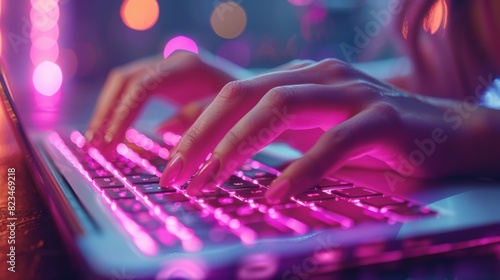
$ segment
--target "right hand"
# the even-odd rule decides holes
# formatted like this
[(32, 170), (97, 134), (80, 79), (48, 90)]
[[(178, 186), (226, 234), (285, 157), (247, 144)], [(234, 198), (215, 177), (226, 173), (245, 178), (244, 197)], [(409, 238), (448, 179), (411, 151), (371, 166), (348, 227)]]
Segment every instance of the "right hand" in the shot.
[[(90, 143), (100, 149), (106, 151), (112, 150), (121, 141), (126, 131), (135, 119), (148, 98), (153, 95), (160, 95), (182, 107), (189, 108), (205, 107), (222, 87), (229, 82), (239, 78), (228, 71), (216, 66), (207, 59), (199, 55), (184, 51), (177, 51), (165, 59), (156, 57), (139, 60), (112, 70), (108, 76), (101, 93), (85, 136)], [(201, 112), (195, 112), (187, 122), (193, 122)], [(189, 111), (184, 109), (179, 113), (182, 115)], [(234, 73), (241, 69), (235, 69)]]

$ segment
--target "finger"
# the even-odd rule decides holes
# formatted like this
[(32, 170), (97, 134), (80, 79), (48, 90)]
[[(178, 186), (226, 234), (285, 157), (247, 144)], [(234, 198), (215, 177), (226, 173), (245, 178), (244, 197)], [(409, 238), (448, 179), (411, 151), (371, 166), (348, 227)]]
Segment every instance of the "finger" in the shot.
[(336, 94), (348, 86), (343, 85), (333, 86), (304, 84), (300, 85), (282, 86), (271, 89), (235, 126), (228, 131), (214, 150), (210, 159), (188, 186), (188, 192), (195, 195), (202, 187), (220, 184), (231, 176), (238, 167), (254, 154), (269, 144), (287, 129), (309, 129), (320, 126), (328, 128), (344, 120), (349, 117), (354, 108), (360, 108), (354, 94)]
[(143, 67), (151, 63), (153, 59), (149, 58), (122, 67), (119, 69), (112, 70), (108, 76), (98, 99), (97, 103), (87, 130), (85, 134), (88, 141), (97, 146), (103, 142), (105, 133), (110, 123), (112, 112), (112, 108), (116, 107), (122, 95), (125, 91), (129, 83), (134, 77), (143, 71)]
[(317, 144), (283, 171), (279, 178), (271, 185), (266, 195), (269, 200), (278, 201), (300, 193), (319, 183), (324, 176), (339, 169), (346, 161), (374, 152), (384, 152), (391, 132), (398, 131), (397, 124), (397, 114), (384, 106), (377, 106), (369, 109), (358, 114), (346, 121), (334, 127), (325, 133), (319, 140)]
[[(272, 88), (283, 85), (313, 83), (322, 83), (325, 79), (324, 75), (319, 75), (317, 71), (304, 71), (298, 70), (274, 72), (256, 77), (248, 80), (231, 82), (224, 87), (215, 99), (190, 128), (183, 137), (171, 155), (171, 159), (163, 173), (160, 184), (165, 185), (180, 185), (187, 181), (203, 162), (221, 139), (250, 109), (254, 107), (264, 94)], [(189, 165), (185, 163), (189, 160)]]
[(106, 116), (99, 126), (99, 131), (102, 136), (102, 141), (97, 145), (106, 150), (108, 147), (112, 147), (121, 141), (126, 130), (131, 124), (138, 114), (143, 105), (152, 94), (160, 93), (174, 102), (181, 105), (186, 104), (194, 100), (208, 96), (219, 90), (222, 86), (230, 80), (228, 75), (214, 68), (207, 67), (197, 55), (187, 52), (177, 52), (165, 59), (157, 60), (152, 64), (144, 65), (121, 86), (121, 93), (113, 101), (111, 106), (105, 106), (107, 110)]

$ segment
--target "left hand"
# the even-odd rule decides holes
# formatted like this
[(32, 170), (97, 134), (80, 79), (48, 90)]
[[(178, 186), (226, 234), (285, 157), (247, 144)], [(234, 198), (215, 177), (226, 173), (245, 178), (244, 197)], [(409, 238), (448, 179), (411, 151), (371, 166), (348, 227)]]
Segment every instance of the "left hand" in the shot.
[[(402, 161), (411, 162), (413, 170), (411, 175), (426, 176), (441, 176), (456, 173), (468, 168), (471, 163), (458, 162), (450, 158), (450, 154), (460, 154), (468, 143), (469, 125), (462, 125), (456, 129), (442, 116), (457, 102), (406, 93), (392, 87), (355, 69), (348, 64), (334, 59), (327, 59), (317, 63), (290, 70), (272, 72), (249, 79), (230, 82), (223, 88), (215, 99), (188, 130), (172, 153), (170, 160), (161, 178), (161, 185), (182, 185), (197, 171), (208, 155), (213, 153), (187, 188), (188, 194), (195, 194), (204, 186), (208, 187), (220, 184), (230, 177), (247, 159), (267, 145), (287, 130), (301, 130), (319, 128), (324, 132), (314, 146), (286, 168), (271, 186), (266, 195), (269, 199), (278, 199), (297, 194), (318, 183), (326, 175), (336, 170), (350, 160), (367, 155), (383, 161), (394, 170), (400, 171)], [(422, 151), (415, 155), (411, 153), (419, 148), (417, 140), (432, 152)]]

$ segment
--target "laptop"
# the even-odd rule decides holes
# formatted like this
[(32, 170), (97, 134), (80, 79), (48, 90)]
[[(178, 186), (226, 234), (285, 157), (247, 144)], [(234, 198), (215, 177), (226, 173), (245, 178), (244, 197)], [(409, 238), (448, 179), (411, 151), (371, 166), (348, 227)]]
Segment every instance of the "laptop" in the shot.
[(81, 130), (66, 127), (48, 131), (25, 127), (16, 109), (3, 67), (0, 79), (1, 100), (18, 142), (25, 152), (30, 171), (61, 235), (85, 277), (92, 279), (309, 279), (345, 268), (398, 261), (403, 259), (437, 254), (492, 244), (500, 242), (500, 212), (497, 207), (500, 196), (500, 183), (489, 180), (447, 180), (439, 182), (424, 182), (404, 177), (400, 180), (388, 180), (387, 171), (344, 169), (324, 179), (322, 183), (277, 205), (268, 203), (263, 196), (267, 188), (285, 165), (299, 155), (282, 145), (272, 145), (241, 166), (228, 181), (215, 190), (208, 190), (195, 197), (187, 196), (185, 186), (161, 188), (158, 183), (170, 151), (181, 136), (168, 132), (160, 136), (147, 129), (129, 128), (123, 142), (116, 147), (116, 155), (106, 156), (86, 142)]

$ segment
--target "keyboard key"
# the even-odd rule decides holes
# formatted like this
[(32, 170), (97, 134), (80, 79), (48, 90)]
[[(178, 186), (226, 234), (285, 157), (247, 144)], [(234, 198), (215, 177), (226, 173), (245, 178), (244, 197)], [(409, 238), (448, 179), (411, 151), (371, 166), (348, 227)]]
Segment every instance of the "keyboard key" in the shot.
[(391, 207), (387, 210), (387, 216), (397, 221), (402, 222), (428, 217), (436, 216), (438, 214), (434, 211), (429, 209), (422, 206), (417, 205), (413, 205), (398, 205)]
[(260, 188), (258, 189), (254, 189), (236, 190), (234, 193), (234, 195), (238, 197), (246, 200), (252, 198), (263, 198), (266, 191), (266, 189)]
[[(211, 242), (216, 243), (231, 244), (240, 243), (240, 238), (230, 231), (225, 227), (217, 225), (213, 226), (208, 233), (208, 241)], [(207, 241), (207, 239), (204, 240)]]
[(353, 187), (353, 184), (349, 182), (340, 180), (338, 179), (332, 179), (326, 178), (320, 183), (315, 187), (322, 190), (329, 190), (333, 189), (344, 188)]
[(246, 205), (248, 204), (236, 198), (232, 197), (224, 197), (222, 198), (216, 198), (203, 200), (203, 204), (207, 205), (213, 209), (223, 208), (231, 206), (235, 206)]
[(127, 189), (125, 188), (109, 188), (105, 189), (105, 192), (109, 198), (113, 200), (131, 198), (135, 198), (135, 195)]
[(256, 234), (258, 238), (275, 238), (280, 237), (286, 234), (289, 234), (293, 233), (291, 230), (283, 226), (282, 226), (278, 228), (274, 226), (269, 223), (265, 221), (261, 221), (259, 222), (258, 222), (246, 224), (244, 226), (254, 231)]
[(125, 186), (116, 178), (112, 177), (108, 178), (98, 178), (94, 179), (94, 182), (101, 188), (116, 188)]
[(162, 223), (149, 214), (149, 212), (138, 212), (140, 213), (136, 213), (130, 214), (130, 217), (139, 225), (145, 229), (149, 231), (157, 230), (158, 229), (162, 227)]
[(333, 190), (332, 193), (346, 198), (356, 198), (372, 196), (378, 196), (382, 195), (381, 193), (370, 189), (357, 187), (352, 188)]
[(129, 175), (151, 175), (151, 173), (140, 167), (135, 167), (133, 168), (127, 167), (120, 169), (121, 173), (126, 176)]
[(81, 162), (81, 165), (85, 168), (83, 169), (90, 170), (99, 169), (103, 167), (98, 163), (98, 162), (93, 159), (89, 157), (89, 158)]
[(188, 212), (180, 212), (175, 216), (179, 222), (185, 226), (194, 230), (197, 236), (202, 237), (206, 236), (206, 235), (211, 228), (217, 225), (217, 221), (210, 217), (202, 217), (197, 214), (192, 213)]
[(120, 170), (122, 170), (126, 168), (132, 168), (132, 169), (137, 167), (137, 165), (131, 161), (127, 160), (128, 161), (122, 161), (112, 162), (115, 167)]
[(225, 214), (231, 219), (235, 219), (240, 221), (240, 223), (244, 224), (257, 222), (262, 221), (264, 220), (265, 214), (248, 205), (244, 205), (246, 206), (241, 206), (236, 209), (232, 209), (231, 211), (224, 211), (224, 215)]
[[(384, 218), (381, 214), (373, 212), (353, 204), (344, 200), (327, 200), (325, 201), (315, 202), (315, 205), (319, 208), (326, 210), (325, 213), (327, 218), (331, 218), (336, 221), (340, 223), (344, 226), (349, 227), (356, 223), (367, 222), (371, 222), (383, 220)], [(320, 215), (315, 217), (321, 217)]]
[(163, 171), (165, 168), (168, 162), (167, 160), (160, 158), (154, 158), (149, 161), (151, 165), (155, 166), (156, 167), (161, 171)]
[(148, 199), (152, 201), (157, 204), (163, 204), (167, 203), (180, 202), (189, 201), (189, 198), (184, 195), (184, 194), (177, 192), (173, 192), (169, 193), (159, 193), (148, 195)]
[(163, 204), (163, 208), (167, 213), (172, 215), (176, 215), (180, 213), (187, 213), (185, 212), (195, 213), (199, 214), (203, 209), (200, 205), (193, 203), (189, 201), (182, 201), (184, 202), (179, 202), (169, 203)]
[(265, 198), (251, 198), (253, 199), (249, 199), (250, 203), (258, 205), (258, 208), (265, 212), (266, 209), (275, 208), (285, 208), (295, 206), (299, 205), (294, 201), (289, 198), (283, 200), (278, 203), (270, 201)]
[(121, 199), (117, 201), (117, 206), (125, 212), (134, 213), (147, 211), (147, 209), (143, 203), (135, 199)]
[(203, 208), (199, 205), (194, 203), (188, 202), (176, 202), (162, 205), (164, 210), (170, 215), (175, 216), (175, 218), (185, 226), (194, 230), (199, 237), (206, 233), (213, 227), (217, 225), (217, 221), (211, 216), (207, 216), (207, 212), (203, 212)]
[(113, 175), (105, 169), (103, 168), (97, 168), (99, 169), (89, 170), (88, 169), (89, 176), (92, 178), (98, 178), (109, 177), (113, 177)]
[(160, 193), (169, 192), (175, 192), (176, 190), (175, 188), (171, 187), (163, 187), (158, 184), (138, 184), (136, 186), (139, 191), (144, 194)]
[(335, 196), (327, 193), (320, 190), (313, 190), (311, 191), (307, 191), (295, 196), (295, 199), (299, 201), (305, 202), (318, 201), (331, 199), (335, 199), (337, 197)]
[(245, 181), (240, 179), (239, 181), (229, 181), (222, 184), (222, 188), (229, 190), (229, 191), (241, 189), (258, 188), (259, 188), (259, 186), (251, 182)]
[(389, 196), (374, 196), (366, 198), (360, 200), (359, 202), (369, 207), (372, 207), (378, 211), (382, 208), (388, 206), (392, 205), (405, 204), (407, 203), (407, 201), (403, 199), (395, 197)]
[(265, 187), (269, 187), (271, 185), (275, 178), (255, 178), (257, 179), (253, 179), (257, 181), (257, 183)]
[(175, 236), (166, 229), (164, 228), (160, 228), (151, 233), (151, 235), (158, 243), (164, 247), (170, 248), (174, 246), (179, 244), (177, 237)]
[(140, 175), (136, 175), (126, 176), (126, 177), (132, 184), (136, 184), (155, 183), (159, 183), (160, 179), (158, 176), (154, 175), (138, 174)]
[(195, 196), (198, 198), (204, 198), (223, 197), (228, 197), (230, 194), (228, 192), (224, 191), (219, 188), (214, 188), (212, 189), (203, 189)]
[[(276, 219), (284, 224), (293, 229), (300, 234), (304, 234), (311, 230), (317, 230), (327, 228), (333, 228), (332, 223), (328, 224), (320, 220), (315, 218), (315, 211), (307, 207), (300, 206), (298, 207), (284, 208), (274, 211), (280, 216)], [(338, 223), (334, 223), (337, 227), (340, 226)]]

